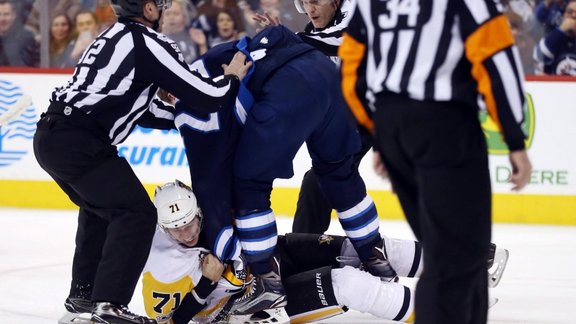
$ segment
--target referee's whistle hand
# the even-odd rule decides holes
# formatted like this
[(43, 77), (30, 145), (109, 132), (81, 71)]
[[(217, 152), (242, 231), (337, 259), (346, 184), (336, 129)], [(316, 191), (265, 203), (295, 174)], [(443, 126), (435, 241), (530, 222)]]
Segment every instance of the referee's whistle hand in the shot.
[(512, 175), (509, 181), (514, 185), (512, 188), (513, 191), (518, 191), (525, 187), (528, 183), (530, 179), (532, 168), (531, 163), (527, 154), (526, 150), (521, 150), (517, 151), (514, 151), (510, 153), (509, 157), (512, 168)]

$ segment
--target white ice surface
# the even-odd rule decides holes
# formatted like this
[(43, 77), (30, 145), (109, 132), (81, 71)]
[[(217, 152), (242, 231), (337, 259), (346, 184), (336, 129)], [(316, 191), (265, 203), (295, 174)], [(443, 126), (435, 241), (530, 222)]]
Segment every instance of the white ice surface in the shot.
[[(76, 212), (66, 211), (0, 209), (0, 323), (55, 324), (64, 311), (63, 302), (68, 292), (76, 226)], [(576, 227), (495, 224), (493, 231), (493, 242), (510, 251), (510, 259), (504, 276), (498, 287), (491, 290), (492, 295), (500, 300), (490, 311), (488, 323), (518, 323), (545, 324), (576, 323), (576, 279), (573, 274), (576, 267)], [(389, 323), (368, 315), (351, 311), (345, 314), (321, 322), (326, 323)], [(411, 232), (404, 221), (382, 221), (380, 231), (391, 237), (412, 238)], [(130, 306), (131, 310), (137, 313), (144, 314), (139, 285)], [(291, 227), (291, 218), (279, 217), (277, 222), (280, 234), (289, 231)], [(337, 234), (343, 233), (337, 221), (333, 221), (328, 233)]]

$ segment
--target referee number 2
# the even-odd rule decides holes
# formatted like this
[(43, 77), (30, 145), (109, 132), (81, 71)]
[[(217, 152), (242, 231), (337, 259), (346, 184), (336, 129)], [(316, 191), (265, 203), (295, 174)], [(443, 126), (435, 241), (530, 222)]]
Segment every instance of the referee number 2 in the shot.
[(385, 29), (392, 29), (398, 26), (400, 16), (406, 16), (406, 23), (407, 27), (411, 28), (416, 26), (418, 20), (418, 16), (420, 12), (420, 0), (389, 0), (382, 4), (386, 6), (386, 12), (378, 16), (378, 21), (380, 28)]
[(98, 39), (93, 43), (89, 49), (85, 54), (81, 62), (84, 64), (93, 64), (96, 59), (97, 54), (99, 54), (102, 50), (106, 41), (103, 39)]

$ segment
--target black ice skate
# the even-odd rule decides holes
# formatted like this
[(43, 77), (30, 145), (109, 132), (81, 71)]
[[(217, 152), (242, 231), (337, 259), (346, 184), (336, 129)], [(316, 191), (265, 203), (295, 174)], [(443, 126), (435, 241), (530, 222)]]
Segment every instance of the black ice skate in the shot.
[(257, 276), (249, 287), (247, 292), (239, 299), (235, 302), (231, 312), (234, 315), (240, 315), (253, 314), (263, 310), (268, 309), (283, 307), (287, 304), (286, 295), (279, 275), (274, 272), (267, 273), (269, 274)]
[(363, 267), (366, 271), (375, 276), (380, 277), (384, 281), (397, 281), (398, 277), (395, 270), (391, 266), (387, 258), (386, 250), (383, 238), (372, 250), (374, 256), (363, 262)]
[(90, 323), (90, 315), (93, 310), (93, 304), (90, 299), (91, 293), (91, 285), (80, 286), (82, 285), (76, 285), (74, 289), (64, 303), (65, 308), (67, 312), (59, 319), (58, 324), (75, 324)]
[(68, 297), (65, 301), (64, 305), (67, 311), (71, 313), (91, 313), (93, 309), (93, 305), (91, 301), (87, 299), (80, 297)]
[(117, 324), (157, 324), (156, 320), (150, 319), (146, 317), (137, 315), (130, 312), (126, 306), (121, 306), (115, 305), (111, 303), (105, 302), (99, 302), (95, 304), (95, 308), (92, 313), (91, 319), (90, 323)]

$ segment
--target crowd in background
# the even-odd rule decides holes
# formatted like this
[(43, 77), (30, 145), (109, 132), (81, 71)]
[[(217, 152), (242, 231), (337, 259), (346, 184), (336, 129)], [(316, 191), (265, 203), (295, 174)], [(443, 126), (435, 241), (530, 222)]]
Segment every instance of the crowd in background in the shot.
[[(74, 66), (84, 51), (99, 33), (115, 22), (116, 18), (107, 0), (0, 0), (0, 66), (69, 68)], [(305, 14), (299, 14), (295, 8), (292, 0), (173, 0), (173, 5), (164, 15), (162, 31), (178, 44), (185, 58), (189, 63), (208, 49), (221, 43), (237, 39), (245, 35), (253, 36), (259, 27), (251, 18), (256, 13), (268, 12), (279, 17), (282, 23), (294, 31), (302, 30), (308, 20)], [(505, 14), (512, 28), (525, 74), (571, 75), (576, 77), (576, 0), (501, 0)]]

